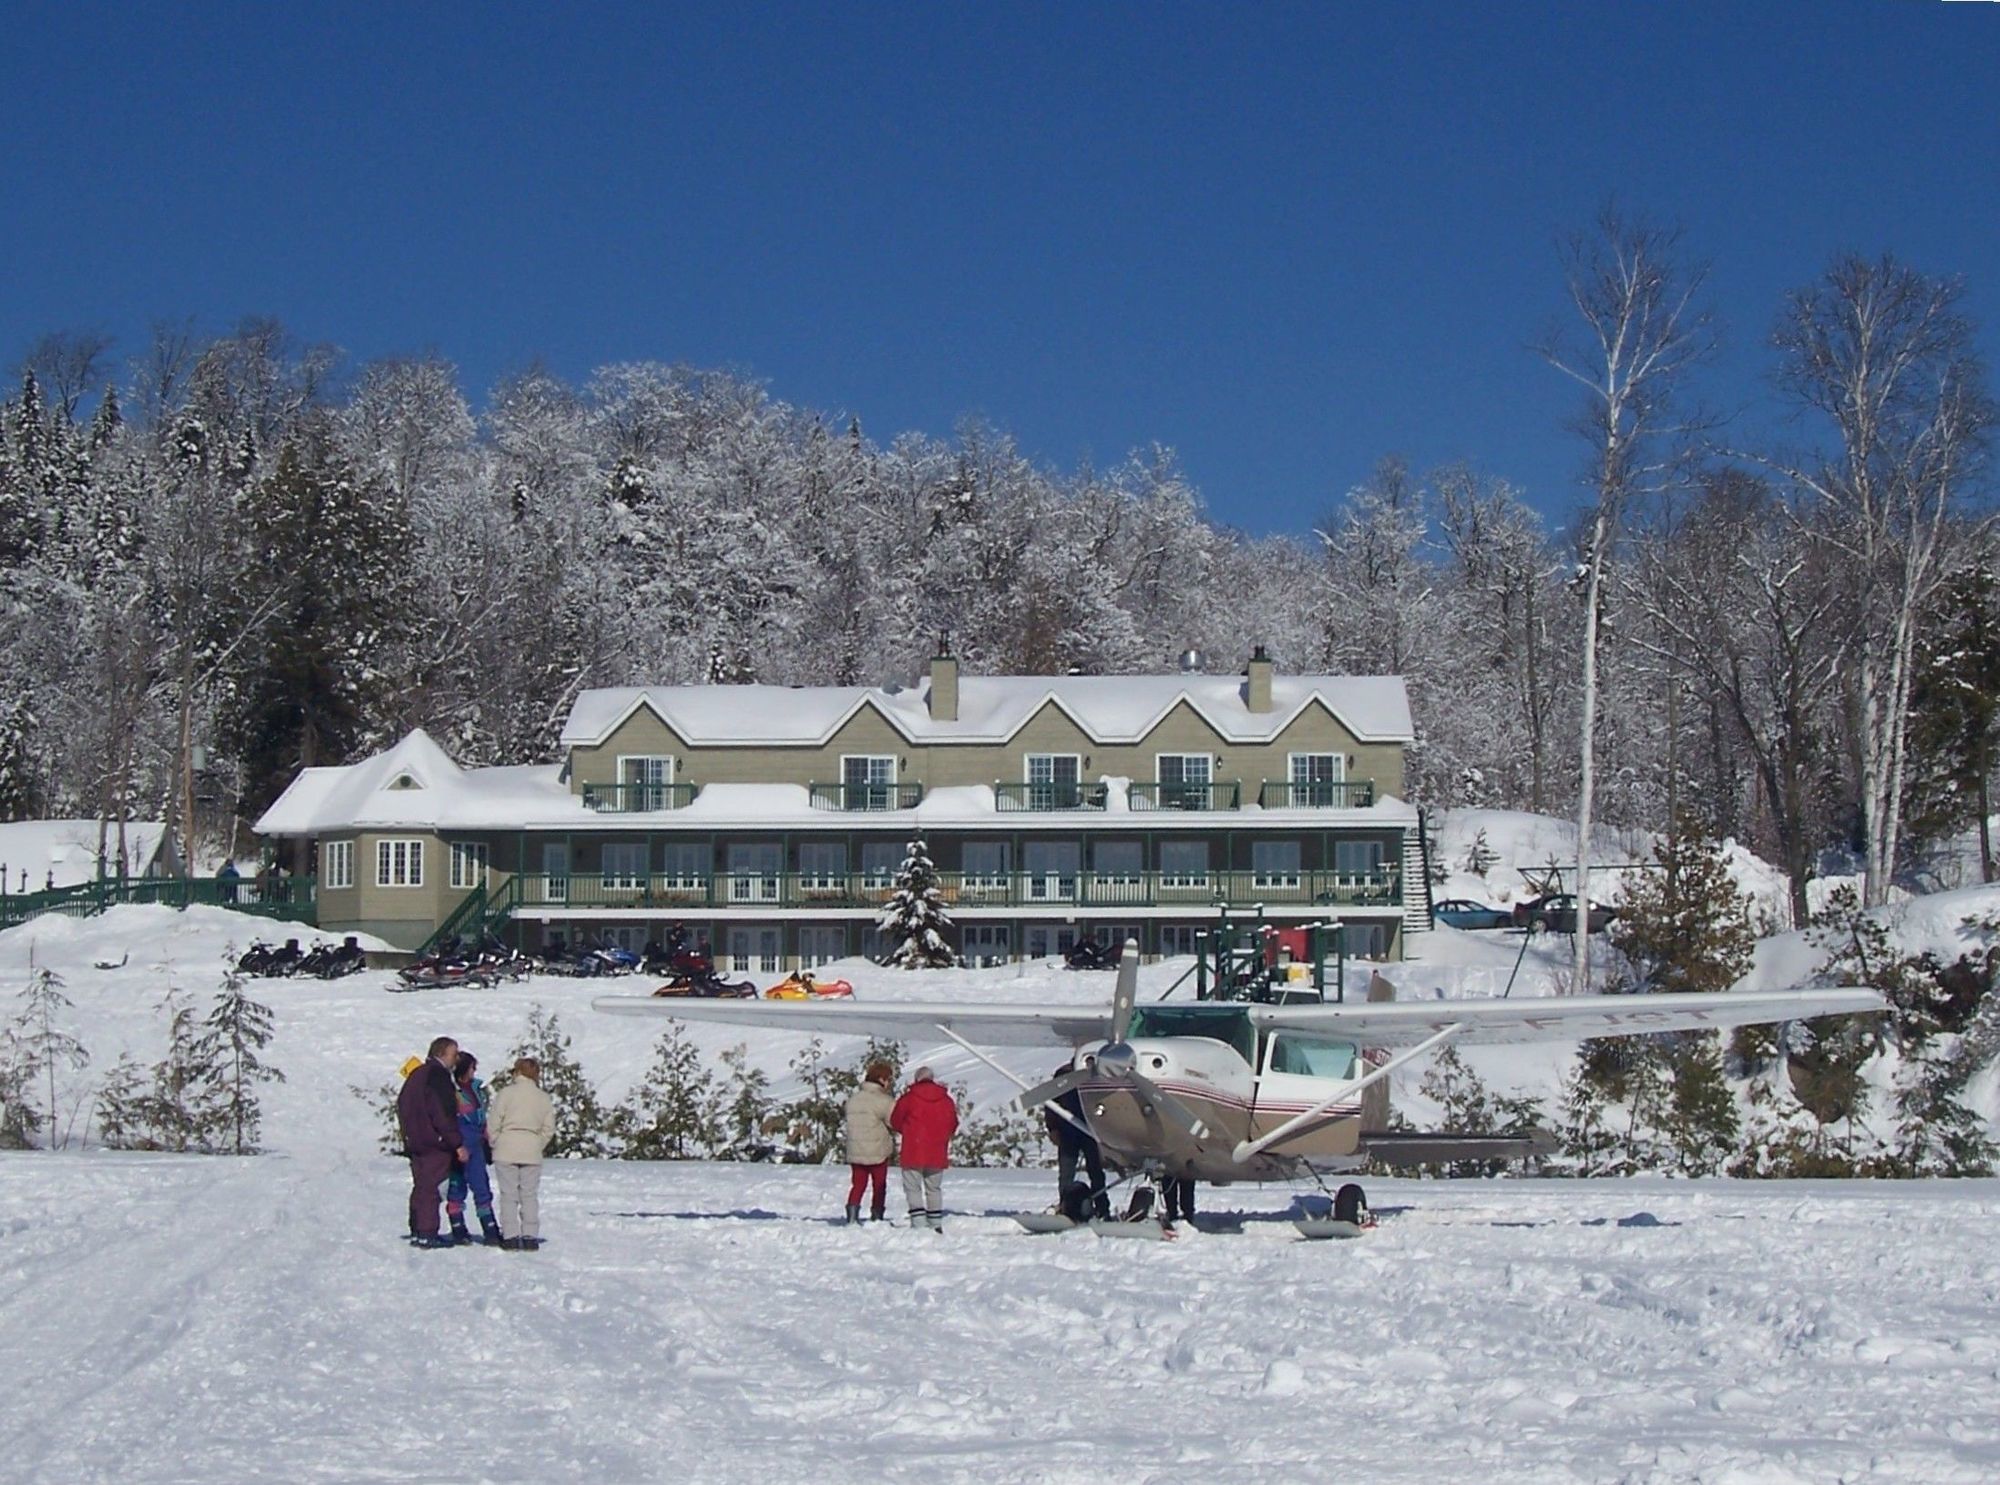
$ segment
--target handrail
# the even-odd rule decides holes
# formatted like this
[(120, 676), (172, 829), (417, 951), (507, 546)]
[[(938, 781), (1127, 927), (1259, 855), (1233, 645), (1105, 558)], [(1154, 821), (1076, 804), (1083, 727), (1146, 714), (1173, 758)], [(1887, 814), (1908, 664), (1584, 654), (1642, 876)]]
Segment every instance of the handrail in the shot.
[(1343, 780), (1339, 781), (1264, 781), (1259, 793), (1260, 806), (1266, 809), (1289, 808), (1299, 809), (1366, 808), (1375, 802), (1375, 786), (1373, 780)]
[(885, 811), (914, 809), (921, 803), (925, 787), (920, 783), (866, 783), (860, 784), (815, 782), (808, 785), (809, 803), (813, 809), (847, 811)]
[(1240, 808), (1242, 785), (1240, 781), (1200, 783), (1132, 783), (1127, 790), (1128, 808), (1133, 811), (1173, 810), (1192, 811), (1233, 811)]
[(1018, 783), (996, 782), (994, 786), (996, 812), (1082, 810), (1101, 811), (1106, 808), (1109, 787), (1102, 783), (1058, 782), (1040, 782)]
[(117, 905), (162, 905), (181, 910), (194, 905), (221, 907), (268, 918), (309, 923), (316, 922), (316, 882), (312, 876), (273, 877), (133, 877), (95, 881), (23, 894), (0, 894), (0, 929), (44, 915), (91, 917)]
[(585, 782), (582, 786), (581, 799), (585, 809), (602, 813), (653, 813), (683, 808), (692, 803), (699, 791), (698, 785), (688, 783), (597, 784)]

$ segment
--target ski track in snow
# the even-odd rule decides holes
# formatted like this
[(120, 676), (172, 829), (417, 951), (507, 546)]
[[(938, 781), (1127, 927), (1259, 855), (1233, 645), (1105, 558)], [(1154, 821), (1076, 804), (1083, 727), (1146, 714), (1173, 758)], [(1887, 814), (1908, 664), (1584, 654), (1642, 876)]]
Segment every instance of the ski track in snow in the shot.
[[(233, 1159), (68, 1151), (0, 1155), (0, 1485), (304, 1480), (1062, 1482), (1438, 1481), (1631, 1482), (1983, 1482), (1999, 1480), (2000, 1181), (1916, 1184), (1671, 1181), (1370, 1183), (1384, 1225), (1360, 1242), (1305, 1244), (1282, 1219), (1292, 1194), (1282, 1187), (1204, 1191), (1205, 1211), (1246, 1213), (1245, 1230), (1163, 1244), (1025, 1235), (1004, 1214), (1049, 1202), (1049, 1172), (953, 1171), (946, 1234), (828, 1225), (844, 1194), (845, 1168), (554, 1161), (544, 1178), (545, 1250), (418, 1253), (401, 1243), (407, 1167), (375, 1152), (379, 1115), (363, 1098), (436, 1032), (454, 1033), (496, 1067), (536, 1001), (556, 1009), (607, 1103), (641, 1076), (658, 1028), (590, 1012), (588, 998), (645, 986), (564, 981), (398, 996), (374, 971), (347, 981), (265, 984), (287, 1082), (265, 1092), (267, 1156)], [(29, 945), (64, 974), (95, 1078), (125, 1049), (150, 1062), (165, 1034), (153, 1007), (171, 977), (205, 1003), (224, 944), (265, 928), (215, 910), (121, 909), (89, 921), (43, 920), (0, 935), (0, 998), (25, 984)], [(1111, 980), (1038, 967), (907, 977), (853, 962), (838, 967), (865, 996), (1103, 1001)], [(1440, 931), (1425, 940), (1427, 961), (1389, 968), (1405, 997), (1500, 988), (1520, 941)], [(710, 1056), (741, 1040), (789, 1097), (786, 1063), (806, 1038), (700, 1029), (691, 1038)], [(987, 1108), (1008, 1089), (959, 1050), (911, 1047)], [(1545, 1094), (1561, 1058), (1497, 1048), (1491, 1068)], [(1538, 944), (1516, 994), (1547, 992)], [(1179, 970), (1146, 966), (1141, 993), (1159, 993)], [(1397, 1096), (1421, 1119), (1414, 1074)], [(1007, 1059), (1036, 1076), (1046, 1058)]]
[(10, 1156), (0, 1197), (0, 1322), (18, 1377), (0, 1402), (0, 1474), (23, 1481), (389, 1480), (420, 1474), (479, 1480), (750, 1480), (1247, 1481), (1355, 1474), (1374, 1480), (1992, 1481), (1999, 1473), (1996, 1185), (1763, 1187), (1691, 1182), (1379, 1183), (1384, 1225), (1359, 1243), (1309, 1244), (1293, 1238), (1279, 1190), (1211, 1192), (1209, 1208), (1250, 1214), (1242, 1234), (1192, 1233), (1172, 1245), (1026, 1235), (1003, 1214), (1046, 1198), (1045, 1172), (954, 1172), (946, 1234), (831, 1226), (843, 1172), (818, 1168), (565, 1161), (549, 1168), (543, 1252), (414, 1252), (399, 1242), (405, 1181), (400, 1161), (343, 1154), (234, 1160), (91, 1153)]

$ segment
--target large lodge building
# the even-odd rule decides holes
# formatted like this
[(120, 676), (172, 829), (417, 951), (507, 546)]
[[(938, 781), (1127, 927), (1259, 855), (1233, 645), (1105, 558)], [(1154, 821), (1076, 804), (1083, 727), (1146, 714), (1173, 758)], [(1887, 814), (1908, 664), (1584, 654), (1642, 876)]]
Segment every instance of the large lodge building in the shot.
[(365, 931), (412, 950), (448, 933), (494, 933), (526, 947), (611, 941), (636, 949), (678, 924), (709, 939), (725, 969), (771, 971), (886, 950), (874, 925), (911, 839), (926, 840), (963, 956), (975, 960), (1059, 955), (1085, 934), (1109, 944), (1135, 935), (1147, 955), (1187, 953), (1221, 908), (1262, 911), (1275, 923), (1340, 920), (1349, 955), (1400, 958), (1404, 931), (1426, 923), (1418, 812), (1400, 799), (1412, 720), (1400, 677), (1280, 676), (1260, 648), (1241, 677), (1194, 675), (1025, 677), (966, 676), (942, 653), (914, 688), (723, 685), (600, 689), (581, 693), (562, 732), (560, 764), (461, 769), (421, 730), (356, 765), (305, 769), (255, 826), (267, 839), (308, 842), (315, 858), (318, 924), (329, 931)]

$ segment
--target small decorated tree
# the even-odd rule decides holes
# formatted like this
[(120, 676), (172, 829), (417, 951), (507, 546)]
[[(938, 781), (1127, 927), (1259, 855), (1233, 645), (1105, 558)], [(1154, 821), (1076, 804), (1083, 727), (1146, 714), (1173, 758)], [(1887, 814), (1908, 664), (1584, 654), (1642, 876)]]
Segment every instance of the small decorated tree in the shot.
[(942, 932), (953, 925), (943, 903), (936, 870), (923, 837), (910, 841), (905, 858), (897, 874), (891, 899), (878, 921), (878, 927), (894, 944), (886, 963), (909, 969), (952, 967), (957, 961)]

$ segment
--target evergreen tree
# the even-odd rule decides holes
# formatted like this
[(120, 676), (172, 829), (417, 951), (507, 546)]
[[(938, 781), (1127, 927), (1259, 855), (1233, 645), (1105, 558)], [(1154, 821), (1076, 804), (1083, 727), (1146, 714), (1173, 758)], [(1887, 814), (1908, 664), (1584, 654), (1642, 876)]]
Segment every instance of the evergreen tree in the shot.
[[(560, 1028), (558, 1015), (537, 1005), (531, 1007), (526, 1031), (508, 1056), (509, 1065), (526, 1056), (540, 1062), (540, 1085), (554, 1106), (556, 1133), (546, 1153), (559, 1158), (601, 1157), (606, 1154), (609, 1121), (594, 1089), (571, 1050), (571, 1037)], [(495, 1077), (494, 1086), (505, 1086), (506, 1077)]]
[[(1539, 1125), (1543, 1113), (1535, 1099), (1495, 1094), (1464, 1059), (1458, 1049), (1448, 1045), (1434, 1056), (1420, 1083), (1421, 1094), (1438, 1104), (1441, 1126), (1456, 1133), (1484, 1135), (1525, 1133)], [(1461, 1177), (1499, 1174), (1506, 1167), (1506, 1160), (1455, 1161), (1432, 1173)]]
[(725, 1144), (718, 1154), (723, 1159), (765, 1159), (771, 1152), (765, 1136), (772, 1112), (766, 1073), (749, 1064), (746, 1047), (740, 1044), (722, 1053), (722, 1060), (728, 1071), (723, 1097), (722, 1121)]
[(1610, 939), (1632, 965), (1639, 991), (1674, 993), (1725, 991), (1748, 971), (1755, 942), (1745, 897), (1736, 887), (1716, 843), (1705, 837), (1694, 820), (1684, 815), (1671, 834), (1654, 848), (1656, 870), (1635, 874), (1610, 929)]
[(62, 993), (64, 980), (46, 965), (32, 972), (28, 985), (16, 999), (20, 1007), (14, 1022), (16, 1062), (24, 1096), (45, 1099), (31, 1128), (47, 1128), (51, 1149), (68, 1143), (60, 1121), (57, 1074), (62, 1066), (76, 1071), (89, 1064), (89, 1055), (80, 1041), (60, 1024), (75, 1007)]
[(0, 821), (13, 821), (37, 818), (39, 814), (39, 792), (35, 776), (30, 739), (36, 722), (25, 696), (15, 695), (0, 712)]
[(1560, 1153), (1575, 1175), (1587, 1177), (1625, 1173), (1617, 1136), (1606, 1120), (1607, 1103), (1603, 1089), (1580, 1060), (1565, 1081), (1559, 1101), (1558, 1134)]
[(942, 933), (953, 925), (944, 907), (937, 872), (922, 836), (908, 842), (907, 853), (897, 873), (892, 897), (878, 920), (878, 927), (895, 945), (885, 962), (906, 969), (950, 967), (958, 961)]
[(674, 1025), (659, 1038), (651, 1066), (625, 1102), (612, 1111), (612, 1132), (622, 1158), (644, 1160), (684, 1159), (707, 1155), (720, 1143), (720, 1101), (716, 1081), (682, 1026)]
[(1672, 1148), (1676, 1165), (1684, 1175), (1701, 1176), (1716, 1173), (1737, 1150), (1741, 1129), (1735, 1099), (1724, 1072), (1719, 1039), (1714, 1033), (1695, 1033), (1682, 1040), (1668, 1056), (1667, 1068), (1671, 1083), (1659, 1128)]
[(108, 1149), (124, 1150), (148, 1148), (144, 1096), (146, 1069), (128, 1052), (123, 1054), (99, 1086), (93, 1121), (101, 1144)]
[(167, 1017), (167, 1046), (165, 1055), (153, 1066), (151, 1092), (142, 1100), (142, 1118), (157, 1148), (178, 1152), (208, 1148), (221, 1123), (213, 1101), (217, 1079), (215, 1065), (203, 1056), (201, 1027), (194, 1008), (177, 987), (171, 986), (156, 1009)]
[(261, 1083), (286, 1081), (281, 1070), (264, 1061), (261, 1055), (275, 1034), (272, 1010), (247, 995), (245, 978), (236, 968), (233, 948), (225, 957), (226, 968), (223, 987), (204, 1022), (194, 1046), (195, 1056), (207, 1067), (213, 1116), (231, 1154), (256, 1154), (262, 1111), (255, 1088)]
[(1489, 844), (1485, 828), (1479, 828), (1469, 846), (1464, 863), (1465, 870), (1482, 878), (1499, 860), (1498, 852)]

